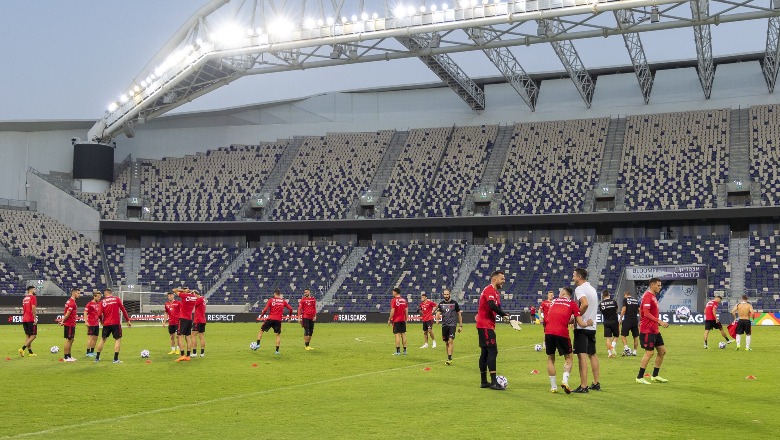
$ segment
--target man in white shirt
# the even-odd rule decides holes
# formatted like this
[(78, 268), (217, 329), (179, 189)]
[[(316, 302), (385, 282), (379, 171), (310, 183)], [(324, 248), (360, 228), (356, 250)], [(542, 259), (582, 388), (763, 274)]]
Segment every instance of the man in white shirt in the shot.
[[(575, 296), (580, 308), (580, 312), (584, 321), (592, 320), (592, 326), (582, 327), (576, 324), (574, 329), (573, 352), (577, 354), (581, 384), (572, 393), (588, 393), (589, 389), (595, 391), (601, 390), (599, 379), (600, 370), (598, 358), (596, 354), (596, 323), (598, 307), (598, 298), (596, 290), (587, 280), (588, 274), (585, 268), (575, 268), (573, 275), (573, 281), (576, 285)], [(593, 377), (593, 382), (589, 387), (587, 383), (588, 375), (588, 362), (589, 358)]]

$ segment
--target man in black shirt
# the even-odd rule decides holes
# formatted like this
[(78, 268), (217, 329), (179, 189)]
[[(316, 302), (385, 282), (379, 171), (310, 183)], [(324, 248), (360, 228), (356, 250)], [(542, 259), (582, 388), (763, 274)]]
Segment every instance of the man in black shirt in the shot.
[[(624, 295), (623, 303), (621, 311), (621, 320), (622, 322), (621, 337), (624, 347), (622, 356), (636, 356), (636, 351), (639, 344), (638, 336), (639, 336), (638, 320), (639, 308), (639, 300), (632, 296), (630, 292), (626, 291)], [(633, 338), (633, 351), (628, 347), (626, 338), (630, 332)]]
[(612, 299), (608, 290), (602, 290), (602, 300), (599, 305), (599, 310), (602, 315), (603, 326), (604, 330), (604, 335), (608, 352), (608, 357), (612, 358), (616, 357), (616, 353), (615, 349), (617, 341), (617, 337), (619, 333), (618, 308), (616, 301)]
[(451, 293), (449, 289), (444, 289), (443, 294), (444, 300), (438, 304), (436, 314), (441, 319), (442, 333), (442, 340), (446, 343), (447, 359), (445, 362), (446, 365), (452, 365), (453, 346), (456, 332), (462, 332), (462, 314), (458, 303), (451, 299)]

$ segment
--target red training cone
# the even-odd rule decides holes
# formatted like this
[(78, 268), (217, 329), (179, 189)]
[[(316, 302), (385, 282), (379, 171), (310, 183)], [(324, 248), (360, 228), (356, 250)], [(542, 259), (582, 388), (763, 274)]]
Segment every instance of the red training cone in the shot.
[(531, 371), (531, 374), (539, 374), (539, 371), (535, 369)]
[(748, 375), (746, 378), (746, 379), (751, 380), (756, 380), (756, 377), (753, 375)]

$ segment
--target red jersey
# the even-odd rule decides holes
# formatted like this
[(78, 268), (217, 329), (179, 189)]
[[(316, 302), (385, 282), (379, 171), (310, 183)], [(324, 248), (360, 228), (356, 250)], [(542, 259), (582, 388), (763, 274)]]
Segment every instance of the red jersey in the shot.
[(717, 313), (719, 302), (715, 300), (710, 300), (705, 307), (705, 320), (718, 320)]
[(84, 312), (86, 325), (91, 326), (99, 326), (100, 308), (100, 302), (89, 301), (85, 307), (85, 311)]
[(192, 315), (195, 304), (197, 297), (195, 294), (188, 292), (179, 292), (178, 295), (181, 299), (179, 310), (179, 319), (192, 320)]
[(545, 314), (545, 334), (555, 335), (569, 338), (569, 323), (572, 317), (578, 317), (580, 314), (578, 303), (568, 298), (556, 298), (550, 303), (548, 311)]
[(646, 291), (643, 296), (640, 305), (640, 333), (649, 334), (659, 334), (659, 326), (657, 322), (651, 320), (646, 316), (651, 316), (658, 319), (659, 313), (658, 303), (655, 295), (651, 291)]
[(399, 296), (400, 297), (394, 297), (391, 301), (390, 308), (395, 311), (393, 317), (392, 322), (406, 322), (407, 320), (408, 304), (406, 299)]
[(542, 315), (544, 322), (547, 322), (547, 317), (549, 309), (552, 303), (552, 301), (548, 300), (544, 300), (540, 305), (540, 311)]
[(478, 312), (476, 318), (476, 327), (479, 329), (495, 329), (496, 321), (496, 312), (491, 309), (488, 305), (489, 301), (494, 301), (496, 305), (500, 306), (500, 295), (496, 288), (491, 284), (484, 289), (479, 299)]
[(37, 297), (34, 295), (26, 295), (23, 300), (23, 322), (35, 322), (35, 317), (32, 310), (33, 306), (37, 306)]
[(419, 309), (422, 315), (422, 321), (429, 321), (433, 320), (433, 313), (437, 306), (435, 302), (428, 300), (419, 304)]
[(312, 296), (307, 297), (302, 297), (299, 302), (298, 313), (301, 319), (313, 319), (316, 315), (316, 299)]
[(267, 312), (268, 312), (267, 320), (281, 321), (283, 317), (284, 310), (288, 309), (293, 313), (293, 309), (287, 301), (282, 298), (277, 298), (273, 297), (268, 300), (266, 305), (261, 312), (261, 316)]
[(203, 296), (197, 298), (194, 308), (194, 318), (193, 322), (197, 324), (203, 323), (204, 325), (206, 322), (206, 305), (207, 301)]
[(171, 325), (178, 325), (181, 302), (173, 300), (175, 301), (169, 301), (165, 303), (165, 311), (167, 316), (168, 324)]
[(536, 308), (533, 306), (531, 306), (529, 310), (529, 311), (531, 315), (535, 315), (536, 313)]
[(63, 317), (70, 312), (67, 318), (63, 320), (62, 324), (65, 326), (73, 327), (76, 325), (77, 315), (77, 305), (75, 300), (71, 297), (66, 302), (63, 313)]
[(130, 320), (126, 310), (120, 298), (113, 296), (107, 296), (102, 300), (100, 309), (104, 326), (115, 325), (121, 325), (120, 314), (120, 310), (126, 321)]

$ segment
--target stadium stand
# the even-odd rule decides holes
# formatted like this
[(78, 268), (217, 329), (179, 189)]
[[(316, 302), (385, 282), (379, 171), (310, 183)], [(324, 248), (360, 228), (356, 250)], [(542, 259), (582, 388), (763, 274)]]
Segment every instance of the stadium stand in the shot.
[(404, 218), (417, 217), (422, 208), (420, 201), (424, 199), (426, 192), (437, 169), (439, 160), (449, 141), (453, 128), (435, 128), (433, 129), (416, 129), (410, 131), (407, 142), (402, 151), (394, 168), (387, 186), (383, 192), (383, 196), (386, 201), (384, 205), (384, 218)]
[(175, 287), (186, 286), (193, 288), (198, 287), (205, 290), (216, 281), (226, 267), (240, 251), (240, 249), (221, 245), (209, 246), (184, 247), (180, 245), (172, 247), (163, 247), (155, 246), (141, 249), (141, 264), (139, 274), (139, 283), (150, 287), (151, 291), (169, 291)]
[(105, 245), (105, 255), (112, 280), (117, 284), (125, 284), (127, 276), (125, 272), (124, 261), (125, 245)]
[(775, 205), (780, 202), (780, 144), (780, 106), (773, 105), (756, 106), (749, 109), (749, 122), (751, 153), (751, 177), (762, 186), (762, 204)]
[(261, 309), (264, 305), (263, 300), (268, 299), (275, 289), (280, 289), (287, 299), (296, 298), (302, 294), (304, 288), (309, 288), (317, 299), (321, 299), (321, 293), (326, 290), (335, 279), (339, 268), (349, 252), (350, 247), (337, 245), (317, 246), (297, 246), (292, 244), (287, 246), (265, 246), (254, 250), (245, 263), (236, 269), (232, 276), (209, 298), (213, 304), (234, 304), (257, 303)]
[(131, 170), (127, 167), (119, 174), (106, 193), (89, 193), (78, 191), (73, 191), (74, 196), (83, 202), (97, 210), (103, 219), (118, 219), (118, 213), (119, 201), (128, 197), (130, 189), (130, 176)]
[(598, 179), (609, 122), (609, 118), (515, 124), (515, 130), (497, 189), (501, 194), (499, 215), (581, 212), (586, 192), (593, 188)]
[(19, 277), (10, 266), (1, 261), (0, 262), (0, 295), (19, 295), (24, 294), (24, 290), (26, 286), (24, 286), (24, 280), (19, 279)]
[(348, 133), (330, 134), (320, 137), (307, 137), (298, 152), (296, 159), (286, 173), (276, 193), (279, 203), (271, 217), (277, 220), (303, 220), (307, 219), (344, 218), (346, 211), (361, 191), (368, 189), (371, 180), (394, 133), (393, 131), (381, 131), (373, 133)]
[(483, 289), (489, 282), (490, 273), (497, 269), (505, 271), (506, 281), (502, 303), (502, 308), (512, 311), (518, 311), (540, 303), (546, 296), (547, 291), (571, 285), (571, 277), (575, 267), (587, 267), (590, 248), (592, 244), (589, 240), (575, 241), (570, 237), (565, 237), (562, 242), (548, 241), (540, 241), (536, 242), (520, 241), (512, 243), (495, 243), (486, 246), (475, 269), (466, 283), (463, 303), (465, 310), (476, 311), (479, 297)]
[(748, 291), (755, 290), (756, 294), (753, 305), (756, 310), (780, 309), (780, 275), (778, 259), (780, 252), (780, 231), (774, 231), (774, 234), (764, 237), (755, 234), (750, 235), (749, 259), (745, 277), (745, 286)]
[(86, 290), (105, 285), (102, 262), (100, 260), (99, 246), (75, 231), (60, 224), (42, 214), (30, 211), (8, 210), (0, 210), (0, 242), (14, 254), (31, 260), (31, 270), (43, 279), (52, 281), (64, 290), (76, 287)]
[(487, 126), (483, 125), (478, 127), (459, 127), (455, 129), (448, 147), (445, 152), (425, 204), (425, 212), (428, 217), (449, 217), (461, 215), (460, 210), (464, 200), (476, 186), (484, 172), (487, 161), (498, 132), (498, 126), (493, 125)]
[(627, 121), (620, 176), (618, 186), (626, 189), (625, 207), (629, 210), (689, 209), (716, 207), (717, 195), (717, 184), (726, 182), (729, 164), (728, 146), (730, 126), (730, 114), (728, 110), (707, 110), (690, 112), (634, 116), (628, 116)]
[(687, 236), (681, 237), (677, 240), (659, 240), (651, 238), (643, 238), (631, 239), (622, 238), (614, 239), (610, 247), (610, 253), (605, 270), (601, 276), (601, 281), (597, 289), (607, 289), (614, 291), (618, 286), (624, 267), (635, 265), (640, 266), (646, 266), (671, 264), (702, 264), (709, 267), (708, 291), (721, 290), (728, 287), (731, 270), (729, 262), (729, 236), (710, 235), (712, 236)]

